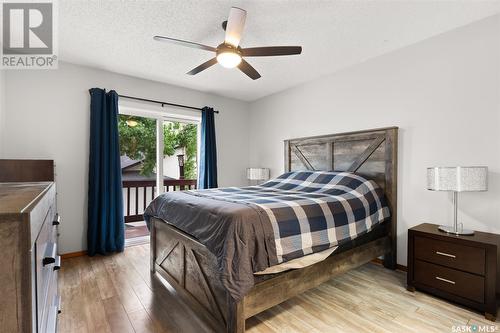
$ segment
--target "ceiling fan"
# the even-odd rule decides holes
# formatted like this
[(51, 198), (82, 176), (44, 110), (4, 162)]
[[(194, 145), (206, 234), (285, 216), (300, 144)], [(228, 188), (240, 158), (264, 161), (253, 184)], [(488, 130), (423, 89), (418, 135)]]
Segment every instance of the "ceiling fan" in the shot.
[(215, 57), (198, 66), (186, 74), (195, 75), (217, 63), (227, 68), (232, 68), (237, 67), (254, 81), (262, 76), (243, 58), (248, 57), (273, 56), (298, 55), (302, 52), (302, 46), (278, 46), (264, 47), (242, 48), (239, 45), (242, 35), (246, 18), (246, 11), (236, 7), (231, 7), (228, 20), (222, 23), (222, 27), (225, 31), (225, 39), (223, 43), (216, 47), (207, 46), (202, 44), (163, 36), (154, 36), (154, 40), (168, 42), (184, 46), (215, 52)]

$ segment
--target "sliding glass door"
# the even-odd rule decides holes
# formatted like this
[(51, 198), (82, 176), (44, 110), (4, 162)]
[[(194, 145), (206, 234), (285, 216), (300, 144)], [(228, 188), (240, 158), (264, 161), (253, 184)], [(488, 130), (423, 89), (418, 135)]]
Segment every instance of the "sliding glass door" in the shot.
[(143, 242), (147, 240), (148, 231), (143, 220), (143, 213), (148, 204), (158, 195), (165, 192), (192, 189), (196, 188), (198, 157), (199, 122), (195, 120), (169, 117), (149, 117), (141, 115), (127, 114), (120, 114), (119, 119), (120, 151), (121, 155), (124, 207), (127, 240), (136, 239), (131, 243)]

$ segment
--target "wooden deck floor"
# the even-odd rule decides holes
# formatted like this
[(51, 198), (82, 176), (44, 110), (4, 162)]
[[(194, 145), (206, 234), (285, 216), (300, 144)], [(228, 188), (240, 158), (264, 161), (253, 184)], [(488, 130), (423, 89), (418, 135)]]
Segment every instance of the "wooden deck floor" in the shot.
[(141, 221), (142, 222), (138, 222), (125, 224), (125, 239), (148, 236), (149, 235), (149, 231), (147, 227), (145, 222)]
[[(405, 290), (405, 273), (387, 270), (375, 264), (367, 264), (330, 281), (318, 287), (247, 320), (247, 332), (257, 333), (262, 332), (415, 332), (452, 332), (452, 325), (497, 325), (484, 319), (482, 315), (418, 292), (410, 293)], [(151, 278), (149, 271), (149, 244), (126, 248), (124, 253), (106, 257), (81, 257), (64, 260), (60, 274), (60, 289), (62, 297), (62, 312), (59, 318), (59, 332), (187, 332), (205, 332), (210, 331), (184, 304), (177, 299), (174, 291), (163, 288), (156, 278)]]

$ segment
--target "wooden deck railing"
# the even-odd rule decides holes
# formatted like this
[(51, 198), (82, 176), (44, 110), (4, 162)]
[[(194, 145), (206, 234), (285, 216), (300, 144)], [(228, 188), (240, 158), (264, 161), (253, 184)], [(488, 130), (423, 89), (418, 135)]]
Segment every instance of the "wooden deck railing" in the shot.
[[(131, 222), (142, 221), (143, 219), (143, 213), (147, 206), (154, 198), (156, 185), (156, 181), (152, 180), (149, 181), (135, 180), (122, 181), (125, 223)], [(164, 180), (164, 186), (166, 192), (192, 189), (196, 189), (198, 181), (189, 179), (173, 179), (171, 180)]]

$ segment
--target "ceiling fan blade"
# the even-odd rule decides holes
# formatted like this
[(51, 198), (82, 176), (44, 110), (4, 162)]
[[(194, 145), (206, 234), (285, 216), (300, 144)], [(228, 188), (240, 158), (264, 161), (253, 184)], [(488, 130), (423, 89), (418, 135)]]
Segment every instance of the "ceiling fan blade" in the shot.
[(270, 47), (263, 47), (245, 48), (241, 50), (242, 56), (248, 57), (265, 56), (277, 56), (296, 55), (301, 54), (302, 50), (302, 46), (274, 46)]
[(247, 14), (245, 10), (233, 6), (230, 10), (228, 19), (227, 21), (225, 37), (225, 42), (232, 45), (236, 47), (238, 46), (241, 39), (244, 27)]
[(217, 59), (215, 58), (213, 58), (209, 60), (193, 69), (186, 74), (190, 75), (194, 75), (212, 66), (217, 63)]
[(188, 47), (200, 49), (208, 51), (212, 51), (215, 52), (216, 48), (209, 46), (193, 42), (177, 39), (168, 37), (160, 36), (153, 36), (154, 40), (172, 43), (175, 44)]
[(240, 70), (252, 79), (255, 80), (260, 78), (261, 76), (250, 64), (243, 59), (242, 59), (238, 67)]

